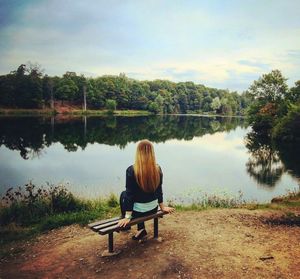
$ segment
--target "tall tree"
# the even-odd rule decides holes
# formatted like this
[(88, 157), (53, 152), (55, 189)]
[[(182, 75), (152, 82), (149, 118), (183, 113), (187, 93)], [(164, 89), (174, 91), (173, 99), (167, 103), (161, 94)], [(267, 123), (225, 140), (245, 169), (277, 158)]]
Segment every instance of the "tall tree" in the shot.
[(288, 87), (286, 82), (287, 80), (282, 74), (279, 70), (272, 70), (270, 73), (262, 75), (258, 80), (253, 82), (249, 89), (249, 92), (254, 98), (262, 100), (268, 102), (277, 102), (283, 99), (287, 93)]

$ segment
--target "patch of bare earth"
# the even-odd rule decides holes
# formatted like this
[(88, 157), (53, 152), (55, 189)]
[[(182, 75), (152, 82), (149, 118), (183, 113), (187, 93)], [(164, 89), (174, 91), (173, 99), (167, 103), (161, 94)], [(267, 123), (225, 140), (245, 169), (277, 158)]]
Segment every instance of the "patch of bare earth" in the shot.
[[(101, 254), (107, 247), (107, 236), (101, 236), (85, 228), (75, 225), (52, 231), (41, 236), (34, 240), (20, 244), (12, 249), (12, 255), (1, 260), (0, 267), (0, 278), (145, 278), (279, 278), (300, 278), (300, 226), (271, 225), (265, 221), (279, 213), (274, 211), (258, 210), (252, 211), (244, 209), (218, 209), (199, 212), (190, 211), (177, 213), (167, 216), (160, 220), (159, 233), (163, 238), (162, 243), (152, 239), (152, 222), (146, 222), (149, 239), (141, 244), (130, 239), (133, 232), (114, 233), (115, 248), (123, 250), (118, 256), (102, 259)], [(18, 253), (13, 252), (18, 249)]]

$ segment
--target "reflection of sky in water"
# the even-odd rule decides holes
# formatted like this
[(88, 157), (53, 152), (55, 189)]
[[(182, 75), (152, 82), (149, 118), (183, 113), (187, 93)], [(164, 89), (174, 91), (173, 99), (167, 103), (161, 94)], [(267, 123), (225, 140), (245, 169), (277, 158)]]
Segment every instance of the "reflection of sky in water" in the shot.
[[(236, 195), (240, 189), (247, 200), (255, 199), (259, 201), (264, 201), (285, 193), (287, 189), (293, 189), (297, 187), (297, 182), (288, 174), (284, 174), (276, 186), (272, 188), (258, 186), (256, 182), (247, 174), (245, 166), (249, 155), (243, 139), (247, 131), (246, 129), (238, 128), (229, 132), (218, 132), (212, 135), (207, 134), (202, 137), (195, 137), (190, 141), (170, 139), (164, 143), (155, 144), (156, 157), (164, 173), (164, 191), (166, 199), (174, 197), (185, 197), (192, 192), (195, 198), (198, 192), (214, 193), (223, 191)], [(130, 143), (122, 150), (115, 146), (110, 146), (103, 144), (88, 144), (84, 151), (80, 148), (75, 152), (68, 152), (58, 142), (43, 150), (40, 156), (25, 161), (21, 158), (18, 151), (12, 151), (0, 146), (0, 170), (2, 193), (10, 186), (16, 186), (23, 185), (32, 179), (35, 184), (43, 186), (47, 182), (56, 184), (62, 182), (69, 182), (72, 191), (81, 195), (90, 197), (111, 192), (119, 193), (124, 187), (125, 183), (125, 171), (128, 166), (133, 163), (136, 144)]]

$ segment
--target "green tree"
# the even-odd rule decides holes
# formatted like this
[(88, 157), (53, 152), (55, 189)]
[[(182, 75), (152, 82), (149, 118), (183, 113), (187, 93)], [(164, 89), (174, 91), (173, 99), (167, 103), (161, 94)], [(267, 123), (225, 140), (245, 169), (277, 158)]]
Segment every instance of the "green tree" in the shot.
[(107, 101), (106, 99), (106, 109), (111, 113), (112, 113), (116, 110), (117, 104), (115, 100), (108, 99)]
[(288, 80), (282, 75), (282, 73), (278, 70), (272, 70), (270, 73), (262, 75), (258, 80), (253, 82), (249, 89), (249, 93), (256, 99), (260, 99), (265, 101), (266, 102), (278, 102), (284, 98), (287, 92), (288, 88), (286, 81)]
[(215, 111), (216, 112), (221, 107), (221, 103), (219, 97), (215, 97), (212, 101), (211, 105), (211, 109)]
[(155, 102), (151, 102), (148, 107), (149, 111), (154, 113), (157, 114), (160, 112), (160, 108), (158, 104)]
[(75, 97), (79, 90), (79, 89), (73, 80), (69, 77), (64, 77), (60, 80), (55, 92), (55, 96), (56, 98), (61, 100), (64, 101), (64, 100), (73, 101)]
[(42, 72), (38, 65), (36, 65), (29, 63), (29, 68), (25, 64), (21, 64), (16, 71), (12, 72), (14, 76), (13, 84), (12, 85), (14, 89), (14, 97), (15, 105), (20, 108), (35, 108), (39, 107), (42, 103), (42, 82), (41, 78), (42, 76)]
[(14, 84), (15, 78), (13, 74), (7, 74), (9, 75), (1, 76), (0, 77), (0, 106), (7, 107), (14, 107), (16, 106), (15, 97), (15, 93)]
[(204, 97), (202, 105), (202, 110), (205, 112), (209, 112), (211, 109), (211, 104), (213, 99), (209, 96), (205, 96), (207, 97)]
[(255, 131), (261, 134), (271, 135), (271, 130), (280, 117), (281, 117), (286, 113), (287, 109), (287, 105), (284, 99), (288, 90), (288, 87), (286, 83), (286, 78), (282, 76), (281, 72), (278, 70), (272, 70), (269, 74), (265, 74), (252, 84), (249, 89), (249, 94), (254, 98), (254, 102), (251, 105), (248, 110), (248, 119), (250, 124)]

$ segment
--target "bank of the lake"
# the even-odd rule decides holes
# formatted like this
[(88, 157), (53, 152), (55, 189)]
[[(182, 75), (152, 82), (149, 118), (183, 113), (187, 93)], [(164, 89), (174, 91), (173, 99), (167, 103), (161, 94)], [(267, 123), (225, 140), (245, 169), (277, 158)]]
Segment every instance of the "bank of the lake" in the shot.
[[(0, 207), (0, 222), (1, 226), (0, 233), (1, 239), (0, 244), (3, 245), (30, 238), (53, 229), (73, 224), (85, 225), (90, 222), (96, 219), (106, 219), (120, 214), (118, 199), (116, 195), (112, 194), (107, 197), (88, 199), (77, 197), (70, 192), (63, 186), (55, 186), (47, 190), (42, 188), (37, 188), (32, 184), (27, 184), (24, 190), (20, 188), (16, 190), (10, 189), (2, 199), (2, 204)], [(176, 208), (177, 212), (194, 211), (200, 211), (212, 209), (234, 209), (278, 211), (285, 213), (280, 222), (292, 225), (300, 225), (300, 190), (295, 190), (282, 197), (274, 198), (271, 203), (247, 203), (238, 197), (209, 195), (204, 196), (201, 200), (188, 205), (167, 201), (168, 205)], [(5, 249), (0, 253), (5, 255), (7, 252)]]
[[(146, 110), (118, 110), (110, 111), (106, 109), (90, 109), (86, 110), (70, 108), (67, 107), (63, 108), (64, 107), (57, 109), (49, 109), (51, 108), (43, 109), (31, 109), (9, 108), (0, 108), (0, 115), (15, 116), (54, 116), (59, 115), (82, 116), (107, 116), (111, 115), (118, 116), (143, 116), (154, 115), (154, 113)], [(220, 117), (245, 117), (245, 115), (219, 114), (212, 112), (204, 112), (206, 113), (201, 112), (195, 113), (197, 112), (188, 112), (184, 114), (180, 113), (169, 113), (164, 115), (189, 116), (197, 116)]]
[[(115, 235), (115, 248), (123, 252), (116, 257), (101, 258), (101, 254), (107, 247), (107, 237), (93, 232), (85, 226), (72, 225), (52, 230), (29, 240), (15, 242), (0, 246), (5, 252), (0, 261), (0, 278), (57, 278), (63, 276), (70, 278), (108, 278), (115, 279), (123, 277), (126, 273), (128, 278), (248, 278), (300, 278), (299, 261), (300, 251), (299, 242), (300, 226), (294, 225), (284, 222), (287, 216), (298, 213), (295, 209), (282, 210), (264, 209), (251, 210), (243, 208), (217, 208), (209, 210), (201, 210), (177, 211), (173, 214), (166, 216), (159, 221), (159, 234), (162, 238), (162, 242), (157, 242), (149, 236), (146, 242), (140, 243), (131, 240), (131, 235), (136, 231), (124, 232)], [(146, 226), (149, 235), (153, 234), (152, 223), (147, 221)], [(155, 265), (149, 264), (150, 256)]]
[(83, 115), (94, 116), (108, 115), (137, 116), (142, 116), (151, 115), (152, 113), (148, 111), (142, 110), (116, 110), (112, 112), (109, 111), (104, 109), (98, 110), (93, 110), (89, 109), (89, 110), (63, 108), (57, 109), (21, 109), (14, 109), (0, 108), (0, 115), (23, 116), (44, 116), (42, 115), (50, 116), (61, 115), (59, 114), (66, 115), (70, 115), (79, 116)]

